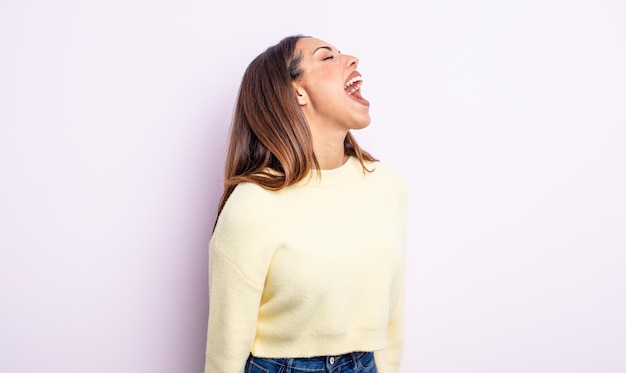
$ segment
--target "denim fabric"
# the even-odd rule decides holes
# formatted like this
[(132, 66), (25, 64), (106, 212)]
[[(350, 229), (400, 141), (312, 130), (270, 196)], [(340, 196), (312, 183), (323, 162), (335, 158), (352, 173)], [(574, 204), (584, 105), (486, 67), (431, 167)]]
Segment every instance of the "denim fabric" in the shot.
[(327, 356), (307, 358), (260, 358), (250, 355), (247, 361), (245, 373), (377, 373), (373, 352), (354, 352), (338, 356)]

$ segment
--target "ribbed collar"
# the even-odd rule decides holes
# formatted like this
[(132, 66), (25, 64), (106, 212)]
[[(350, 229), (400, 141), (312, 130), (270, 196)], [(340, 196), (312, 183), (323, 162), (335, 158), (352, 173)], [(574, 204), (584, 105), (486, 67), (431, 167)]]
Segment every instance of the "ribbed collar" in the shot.
[(322, 187), (332, 186), (342, 184), (363, 177), (363, 169), (358, 159), (351, 155), (344, 164), (334, 169), (316, 170), (311, 170), (306, 177), (295, 185), (299, 186)]

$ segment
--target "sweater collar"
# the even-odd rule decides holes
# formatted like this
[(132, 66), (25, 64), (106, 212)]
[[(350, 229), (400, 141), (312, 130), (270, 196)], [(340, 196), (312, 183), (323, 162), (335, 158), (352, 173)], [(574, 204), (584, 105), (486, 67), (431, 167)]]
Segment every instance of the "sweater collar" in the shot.
[(318, 169), (311, 170), (305, 178), (295, 185), (302, 186), (325, 187), (341, 184), (351, 180), (354, 180), (363, 175), (363, 169), (358, 159), (351, 155), (346, 162), (340, 166), (334, 169), (316, 170)]

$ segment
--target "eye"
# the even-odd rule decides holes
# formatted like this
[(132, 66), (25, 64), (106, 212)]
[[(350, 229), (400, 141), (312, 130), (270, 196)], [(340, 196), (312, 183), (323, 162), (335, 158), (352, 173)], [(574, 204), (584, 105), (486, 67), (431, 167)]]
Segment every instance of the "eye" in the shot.
[(323, 61), (330, 60), (330, 59), (334, 59), (334, 56), (332, 55), (324, 58), (323, 57)]

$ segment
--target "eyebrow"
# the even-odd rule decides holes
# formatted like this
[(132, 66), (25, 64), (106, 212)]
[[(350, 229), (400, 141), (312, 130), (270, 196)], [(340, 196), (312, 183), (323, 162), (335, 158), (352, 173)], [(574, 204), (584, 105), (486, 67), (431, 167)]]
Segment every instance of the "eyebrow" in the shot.
[(317, 51), (321, 49), (325, 49), (332, 52), (333, 51), (331, 47), (327, 46), (319, 46), (321, 47), (317, 47), (312, 53), (312, 55), (316, 53)]

